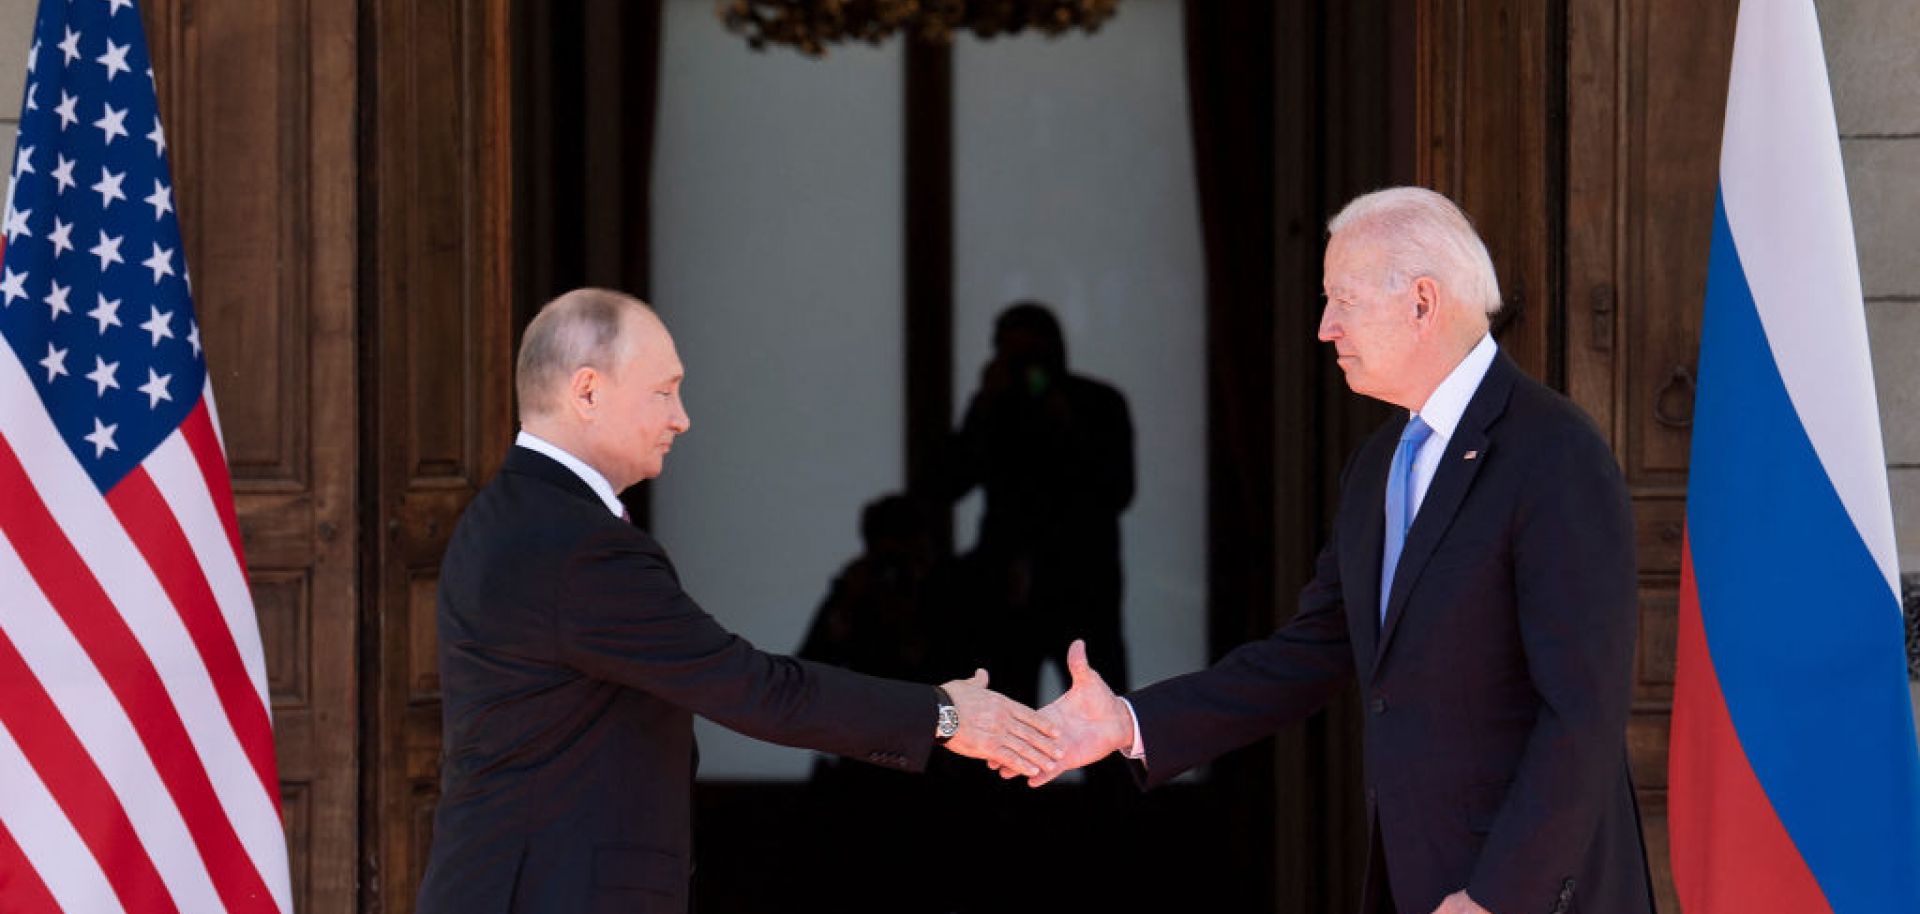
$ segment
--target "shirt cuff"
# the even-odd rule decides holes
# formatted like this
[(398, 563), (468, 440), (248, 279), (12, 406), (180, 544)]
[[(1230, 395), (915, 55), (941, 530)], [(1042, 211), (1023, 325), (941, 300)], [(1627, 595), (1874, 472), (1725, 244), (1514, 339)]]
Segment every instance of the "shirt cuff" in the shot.
[(1131, 743), (1124, 753), (1125, 757), (1135, 760), (1144, 760), (1145, 754), (1143, 739), (1137, 715), (1130, 701), (1125, 698), (1119, 698), (1121, 702), (1127, 706), (1132, 723), (1133, 734)]

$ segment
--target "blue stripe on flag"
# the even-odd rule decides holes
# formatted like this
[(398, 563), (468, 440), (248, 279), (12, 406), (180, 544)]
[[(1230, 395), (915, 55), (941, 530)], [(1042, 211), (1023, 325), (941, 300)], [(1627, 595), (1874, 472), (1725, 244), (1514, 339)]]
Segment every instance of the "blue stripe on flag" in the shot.
[(1899, 605), (1827, 476), (1783, 384), (1735, 246), (1722, 199), (1717, 200), (1703, 328), (1687, 515), (1707, 643), (1736, 729), (1757, 777), (1836, 913), (1920, 911), (1920, 816), (1920, 766), (1904, 663)]

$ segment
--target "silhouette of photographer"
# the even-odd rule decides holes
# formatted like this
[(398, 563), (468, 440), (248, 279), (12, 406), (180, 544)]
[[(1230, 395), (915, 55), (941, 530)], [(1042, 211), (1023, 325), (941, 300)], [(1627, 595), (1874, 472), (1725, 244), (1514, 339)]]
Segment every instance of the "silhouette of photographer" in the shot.
[(971, 590), (980, 597), (986, 657), (994, 688), (1017, 700), (1037, 703), (1041, 664), (1051, 658), (1066, 681), (1064, 646), (1077, 638), (1085, 639), (1093, 663), (1120, 689), (1128, 678), (1121, 627), (1122, 577), (1119, 518), (1135, 493), (1132, 430), (1126, 399), (1113, 386), (1069, 372), (1062, 329), (1050, 309), (1034, 301), (1010, 305), (995, 321), (992, 356), (949, 451), (948, 496), (957, 499), (978, 486), (984, 490), (985, 507), (976, 546), (965, 564), (975, 579)]

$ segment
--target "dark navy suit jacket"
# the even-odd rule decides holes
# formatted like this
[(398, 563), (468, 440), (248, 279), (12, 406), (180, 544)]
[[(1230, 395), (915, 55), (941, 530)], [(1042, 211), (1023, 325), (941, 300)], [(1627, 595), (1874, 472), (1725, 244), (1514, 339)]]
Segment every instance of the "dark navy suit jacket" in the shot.
[(685, 912), (691, 868), (690, 802), (695, 769), (694, 713), (759, 739), (845, 755), (906, 771), (923, 768), (933, 744), (936, 698), (932, 687), (884, 680), (762, 652), (720, 626), (685, 594), (663, 550), (648, 534), (621, 520), (570, 470), (543, 455), (516, 446), (495, 479), (471, 502), (454, 531), (442, 566), (437, 613), (445, 753), (431, 852), (419, 897), (420, 914)]
[(1637, 809), (1625, 749), (1637, 615), (1634, 539), (1628, 492), (1607, 444), (1577, 406), (1522, 374), (1503, 353), (1495, 359), (1463, 414), (1409, 531), (1383, 623), (1379, 617), (1386, 478), (1405, 416), (1387, 423), (1361, 447), (1345, 471), (1336, 523), (1293, 619), (1266, 640), (1243, 645), (1207, 669), (1129, 695), (1142, 728), (1149, 786), (1303, 718), (1357, 677), (1365, 719), (1366, 800), (1374, 838), (1365, 911), (1381, 910), (1382, 863), (1400, 914), (1425, 914), (1461, 888), (1494, 914), (1570, 911), (1627, 914), (1653, 911)]

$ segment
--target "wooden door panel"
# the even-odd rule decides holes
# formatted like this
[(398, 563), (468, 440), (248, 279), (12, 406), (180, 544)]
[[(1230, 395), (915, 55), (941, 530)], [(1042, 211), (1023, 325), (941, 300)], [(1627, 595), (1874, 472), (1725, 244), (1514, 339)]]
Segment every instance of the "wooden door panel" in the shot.
[(168, 62), (164, 107), (185, 249), (234, 479), (251, 490), (306, 492), (313, 470), (306, 446), (313, 395), (305, 356), (311, 306), (304, 251), (313, 227), (307, 205), (312, 185), (308, 170), (313, 124), (307, 113), (310, 72), (306, 64), (305, 2), (256, 3), (174, 2), (167, 61), (156, 58), (156, 77)]
[(1556, 5), (1530, 0), (1419, 0), (1416, 165), (1418, 182), (1453, 197), (1470, 215), (1489, 248), (1500, 280), (1505, 312), (1496, 325), (1500, 344), (1527, 373), (1550, 382), (1557, 380), (1557, 287), (1552, 252), (1558, 242), (1556, 168), (1552, 165), (1558, 145), (1554, 80), (1561, 58)]
[(1676, 912), (1667, 841), (1666, 767), (1674, 672), (1678, 585), (1693, 389), (1736, 1), (1675, 6), (1648, 0), (1571, 0), (1567, 10), (1566, 378), (1568, 392), (1608, 430), (1633, 494), (1641, 581), (1641, 619), (1628, 753), (1639, 790), (1658, 899), (1663, 911)]
[(1622, 422), (1618, 446), (1631, 483), (1638, 487), (1684, 486), (1690, 439), (1692, 385), (1718, 175), (1720, 138), (1730, 61), (1735, 3), (1725, 2), (1679, 6), (1643, 0), (1621, 0), (1627, 74), (1617, 140), (1627, 152), (1619, 180), (1621, 205), (1612, 218), (1625, 242), (1620, 287), (1623, 291), (1620, 331), (1626, 343), (1616, 367), (1615, 402)]
[(506, 0), (396, 0), (370, 4), (378, 38), (373, 54), (379, 92), (372, 111), (375, 216), (371, 231), (377, 252), (372, 409), (375, 440), (367, 455), (376, 474), (378, 543), (368, 621), (377, 634), (365, 679), (375, 694), (367, 704), (372, 754), (366, 808), (372, 878), (363, 908), (401, 914), (411, 911), (426, 859), (438, 786), (441, 733), (434, 608), (439, 563), (457, 516), (496, 467), (512, 435), (509, 252), (506, 243), (512, 188), (508, 175)]
[(294, 0), (156, 0), (143, 5), (197, 314), (228, 455), (248, 572), (265, 652), (295, 906), (302, 911), (349, 911), (355, 900), (357, 831), (356, 682), (356, 496), (354, 6)]

